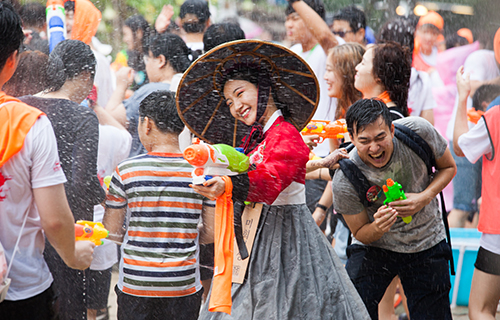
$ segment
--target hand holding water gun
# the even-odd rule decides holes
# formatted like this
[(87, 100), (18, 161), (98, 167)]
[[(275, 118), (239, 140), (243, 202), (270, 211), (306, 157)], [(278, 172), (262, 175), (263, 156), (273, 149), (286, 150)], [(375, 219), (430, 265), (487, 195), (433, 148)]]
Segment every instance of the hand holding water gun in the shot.
[(484, 111), (473, 109), (475, 108), (472, 108), (467, 111), (467, 117), (468, 121), (473, 122), (471, 123), (477, 124), (477, 123), (484, 113)]
[(248, 158), (243, 152), (228, 145), (220, 144), (210, 145), (199, 141), (199, 139), (195, 139), (194, 144), (185, 149), (183, 156), (189, 163), (195, 167), (192, 173), (193, 181), (193, 185), (201, 184), (215, 176), (230, 176), (239, 174), (248, 171), (250, 163)]
[[(388, 204), (391, 202), (399, 200), (403, 200), (407, 199), (407, 198), (402, 188), (401, 184), (392, 180), (391, 178), (390, 178), (386, 180), (386, 185), (383, 185), (383, 190), (386, 197), (384, 204)], [(407, 224), (411, 222), (412, 221), (412, 217), (410, 216), (406, 216), (408, 217), (402, 217), (402, 220)]]
[(347, 132), (347, 128), (346, 124), (345, 119), (334, 120), (336, 121), (318, 120), (312, 120), (300, 133), (305, 136), (312, 135), (319, 135), (320, 139), (319, 143), (321, 143), (326, 139), (338, 139), (343, 138), (345, 133)]
[(76, 241), (89, 241), (93, 242), (97, 246), (102, 245), (103, 243), (102, 239), (108, 237), (109, 231), (105, 229), (102, 223), (82, 220), (78, 220), (75, 225), (75, 237)]

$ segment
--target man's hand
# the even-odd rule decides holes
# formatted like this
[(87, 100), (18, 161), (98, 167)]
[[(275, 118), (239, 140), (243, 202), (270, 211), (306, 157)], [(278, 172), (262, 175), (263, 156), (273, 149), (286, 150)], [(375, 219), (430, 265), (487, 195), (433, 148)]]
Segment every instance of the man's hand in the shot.
[(384, 233), (388, 232), (397, 219), (398, 213), (395, 209), (390, 207), (386, 205), (382, 205), (377, 211), (374, 215), (374, 223), (376, 227), (377, 228)]
[(75, 250), (74, 259), (66, 262), (69, 267), (74, 269), (83, 270), (89, 268), (92, 261), (95, 244), (90, 241), (75, 241)]
[(167, 29), (171, 22), (171, 18), (172, 18), (174, 14), (174, 10), (172, 5), (168, 4), (170, 5), (164, 5), (162, 9), (155, 22), (155, 28), (158, 33), (164, 33)]
[(424, 193), (405, 193), (407, 199), (403, 200), (394, 201), (389, 203), (389, 206), (393, 208), (398, 212), (398, 216), (405, 217), (414, 215), (416, 213), (431, 202), (432, 198), (427, 197)]
[(203, 183), (203, 185), (190, 185), (196, 192), (212, 200), (214, 200), (219, 197), (224, 193), (225, 189), (225, 181), (220, 177), (215, 177)]
[(468, 72), (464, 74), (464, 68), (462, 65), (458, 70), (456, 74), (456, 78), (457, 90), (459, 95), (459, 99), (463, 100), (462, 101), (467, 99), (471, 92), (470, 75)]

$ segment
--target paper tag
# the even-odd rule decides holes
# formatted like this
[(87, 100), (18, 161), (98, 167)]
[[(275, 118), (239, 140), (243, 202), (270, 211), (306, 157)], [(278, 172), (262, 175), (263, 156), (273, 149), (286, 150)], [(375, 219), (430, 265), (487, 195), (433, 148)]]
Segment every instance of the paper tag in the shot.
[(242, 215), (242, 225), (243, 239), (248, 251), (249, 255), (248, 259), (242, 260), (241, 258), (236, 240), (234, 238), (234, 246), (233, 267), (232, 282), (235, 283), (242, 284), (244, 280), (250, 257), (262, 209), (263, 205), (259, 203), (253, 203), (249, 205), (246, 205)]

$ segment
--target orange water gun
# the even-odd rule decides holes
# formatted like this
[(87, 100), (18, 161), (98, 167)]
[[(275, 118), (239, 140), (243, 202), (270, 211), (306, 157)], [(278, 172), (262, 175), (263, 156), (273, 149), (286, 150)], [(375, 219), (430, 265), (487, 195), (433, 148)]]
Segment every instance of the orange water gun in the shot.
[(484, 111), (473, 109), (475, 108), (472, 108), (467, 111), (467, 115), (468, 121), (473, 122), (471, 123), (477, 124), (477, 123), (484, 113)]
[(302, 136), (315, 135), (319, 135), (320, 139), (319, 143), (321, 143), (326, 139), (338, 139), (343, 138), (345, 133), (347, 132), (347, 128), (346, 124), (345, 119), (334, 120), (336, 121), (318, 120), (312, 120), (301, 132)]
[(76, 241), (89, 241), (93, 242), (97, 246), (102, 245), (103, 243), (102, 239), (108, 237), (109, 231), (105, 229), (102, 223), (82, 220), (78, 220), (75, 225), (75, 237)]

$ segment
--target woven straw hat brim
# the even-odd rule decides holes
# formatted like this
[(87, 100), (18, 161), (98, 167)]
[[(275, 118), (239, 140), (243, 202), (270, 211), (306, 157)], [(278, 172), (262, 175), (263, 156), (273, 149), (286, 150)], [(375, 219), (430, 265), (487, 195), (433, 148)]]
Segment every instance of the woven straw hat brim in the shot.
[(239, 146), (243, 137), (248, 133), (249, 127), (238, 121), (231, 115), (223, 95), (222, 80), (226, 71), (236, 64), (243, 63), (251, 68), (265, 67), (271, 76), (275, 95), (279, 102), (288, 106), (291, 116), (289, 120), (299, 131), (303, 129), (313, 116), (319, 101), (319, 85), (314, 73), (307, 63), (299, 56), (287, 48), (277, 44), (256, 40), (241, 40), (223, 44), (202, 55), (192, 64), (184, 74), (179, 84), (176, 97), (177, 107), (179, 115), (190, 131), (203, 140), (211, 144), (223, 143), (235, 146)]

